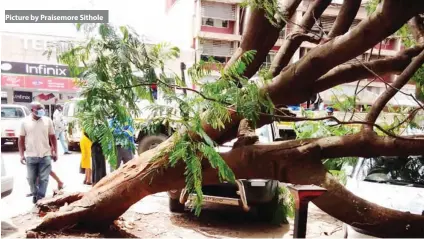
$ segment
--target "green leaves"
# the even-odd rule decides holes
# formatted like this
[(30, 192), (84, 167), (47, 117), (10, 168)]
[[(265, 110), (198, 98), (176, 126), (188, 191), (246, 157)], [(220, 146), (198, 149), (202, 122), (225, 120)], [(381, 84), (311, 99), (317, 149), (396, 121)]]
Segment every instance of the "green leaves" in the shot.
[[(84, 131), (95, 141), (100, 142), (104, 155), (112, 166), (116, 164), (116, 160), (115, 137), (108, 123), (109, 119), (114, 118), (121, 124), (125, 124), (125, 119), (130, 116), (134, 118), (145, 114), (145, 118), (134, 121), (143, 123), (135, 127), (148, 134), (156, 134), (164, 129), (172, 129), (176, 131), (174, 145), (151, 160), (157, 163), (167, 163), (171, 168), (181, 163), (185, 165), (186, 186), (189, 192), (196, 193), (195, 214), (199, 215), (203, 198), (202, 187), (202, 168), (209, 165), (216, 170), (221, 181), (235, 182), (234, 173), (216, 150), (217, 144), (207, 135), (202, 126), (205, 121), (217, 129), (222, 129), (230, 119), (229, 106), (242, 116), (254, 122), (258, 119), (259, 112), (272, 112), (273, 106), (267, 95), (261, 92), (258, 85), (242, 75), (255, 56), (255, 51), (248, 51), (230, 66), (225, 69), (214, 61), (201, 61), (188, 69), (191, 79), (199, 88), (198, 93), (186, 88), (192, 94), (182, 95), (179, 88), (187, 87), (180, 76), (166, 70), (167, 62), (177, 59), (181, 51), (167, 43), (148, 45), (133, 31), (127, 27), (116, 28), (108, 24), (101, 24), (93, 28), (93, 34), (87, 34), (87, 40), (76, 45), (71, 49), (58, 56), (60, 62), (68, 65), (75, 77), (81, 77), (81, 100), (78, 106), (79, 111), (78, 120)], [(210, 75), (215, 66), (221, 75), (218, 80), (206, 82), (204, 78)], [(167, 161), (156, 161), (164, 158), (165, 152), (169, 156)], [(154, 100), (154, 87), (158, 99)], [(150, 102), (144, 107), (142, 102)]]
[(218, 169), (218, 173), (221, 181), (235, 182), (235, 177), (232, 171), (214, 147), (213, 143), (209, 138), (211, 145), (192, 140), (187, 134), (182, 136), (177, 133), (177, 139), (172, 150), (169, 153), (169, 164), (172, 168), (180, 162), (184, 162), (186, 166), (185, 174), (186, 182), (186, 188), (189, 193), (196, 193), (196, 199), (194, 202), (195, 214), (199, 215), (201, 211), (201, 207), (203, 198), (202, 187), (202, 163), (203, 159), (207, 159), (212, 167)]
[(276, 27), (280, 27), (281, 25), (276, 18), (277, 16), (282, 19), (282, 15), (279, 8), (278, 1), (276, 0), (244, 0), (241, 4), (242, 7), (246, 7), (249, 6), (256, 9), (261, 9), (265, 11), (265, 15), (269, 22)]

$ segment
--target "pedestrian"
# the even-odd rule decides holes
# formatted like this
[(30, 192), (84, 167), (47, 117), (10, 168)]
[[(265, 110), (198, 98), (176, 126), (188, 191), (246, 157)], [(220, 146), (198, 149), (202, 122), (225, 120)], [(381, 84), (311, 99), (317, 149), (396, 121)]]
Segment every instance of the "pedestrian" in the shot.
[(80, 143), (81, 153), (81, 168), (83, 168), (85, 172), (85, 178), (83, 183), (87, 185), (92, 185), (92, 162), (91, 151), (92, 143), (88, 136), (85, 132), (83, 132)]
[(49, 175), (51, 171), (51, 160), (57, 161), (57, 141), (56, 139), (52, 121), (49, 117), (45, 117), (45, 110), (43, 105), (38, 102), (31, 102), (31, 110), (32, 114), (27, 117), (22, 121), (20, 129), (19, 146), (20, 159), (21, 163), (27, 166), (27, 176), (32, 195), (33, 195), (33, 203), (35, 203), (39, 200), (45, 197), (46, 192), (49, 180)]
[[(322, 122), (327, 126), (333, 126), (338, 124), (338, 122), (331, 118), (329, 119), (327, 119)], [(328, 117), (334, 117), (334, 109), (332, 107), (328, 107), (326, 108), (327, 116)]]
[(56, 105), (56, 109), (53, 115), (53, 120), (55, 132), (57, 138), (60, 142), (64, 151), (64, 155), (71, 154), (68, 149), (68, 146), (66, 141), (65, 138), (66, 125), (63, 114), (63, 109), (61, 105)]
[(100, 142), (96, 141), (95, 140), (92, 144), (91, 150), (92, 162), (92, 182), (94, 186), (97, 182), (98, 182), (104, 177), (106, 176), (106, 167), (105, 156), (104, 156)]
[(113, 130), (117, 154), (117, 163), (116, 168), (111, 168), (111, 172), (120, 167), (121, 163), (125, 164), (134, 157), (135, 146), (134, 135), (134, 131), (132, 119), (129, 117), (127, 117), (124, 124), (120, 124), (116, 119), (109, 120), (109, 125)]

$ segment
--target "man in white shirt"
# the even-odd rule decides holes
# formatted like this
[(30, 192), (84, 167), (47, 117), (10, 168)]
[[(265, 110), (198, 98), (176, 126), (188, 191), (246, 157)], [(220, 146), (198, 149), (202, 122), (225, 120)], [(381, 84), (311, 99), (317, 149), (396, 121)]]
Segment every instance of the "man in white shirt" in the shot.
[(32, 114), (24, 119), (21, 124), (21, 130), (19, 140), (19, 148), (21, 163), (27, 165), (28, 182), (33, 196), (33, 203), (36, 203), (40, 199), (45, 197), (49, 179), (49, 175), (51, 171), (51, 158), (55, 161), (57, 160), (57, 143), (52, 120), (48, 117), (44, 116), (45, 114), (44, 106), (37, 102), (33, 102), (31, 105)]
[(62, 107), (61, 105), (57, 105), (53, 115), (53, 120), (55, 132), (57, 138), (60, 142), (64, 151), (64, 154), (71, 154), (68, 149), (66, 139), (65, 141), (65, 136), (66, 124), (63, 115), (62, 111)]

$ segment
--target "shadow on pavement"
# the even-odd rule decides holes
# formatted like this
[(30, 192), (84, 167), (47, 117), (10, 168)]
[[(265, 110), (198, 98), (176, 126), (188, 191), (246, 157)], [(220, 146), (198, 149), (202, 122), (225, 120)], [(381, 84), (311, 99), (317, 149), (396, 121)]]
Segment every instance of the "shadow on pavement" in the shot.
[(208, 236), (246, 238), (281, 238), (290, 231), (290, 224), (280, 226), (272, 225), (269, 223), (259, 221), (254, 213), (247, 213), (236, 207), (217, 205), (208, 205), (208, 207), (203, 208), (199, 217), (188, 211), (186, 213), (176, 214), (172, 214), (170, 218), (172, 224), (199, 232)]

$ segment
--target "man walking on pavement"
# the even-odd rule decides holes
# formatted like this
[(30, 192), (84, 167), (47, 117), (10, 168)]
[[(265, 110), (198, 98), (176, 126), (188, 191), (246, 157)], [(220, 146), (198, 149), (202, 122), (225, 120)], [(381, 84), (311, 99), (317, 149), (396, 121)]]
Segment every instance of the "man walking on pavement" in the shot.
[(29, 185), (33, 196), (33, 203), (35, 203), (39, 200), (45, 197), (49, 179), (49, 175), (51, 171), (51, 158), (55, 161), (57, 160), (57, 141), (56, 139), (52, 120), (48, 117), (44, 117), (45, 113), (44, 106), (40, 103), (34, 101), (31, 105), (32, 114), (27, 117), (22, 121), (20, 129), (19, 146), (20, 160), (22, 164), (27, 165), (27, 172)]
[(71, 154), (68, 149), (67, 143), (65, 140), (65, 135), (66, 125), (62, 111), (63, 109), (61, 105), (56, 105), (56, 109), (53, 115), (53, 120), (55, 132), (57, 138), (60, 142), (64, 151), (64, 155)]

